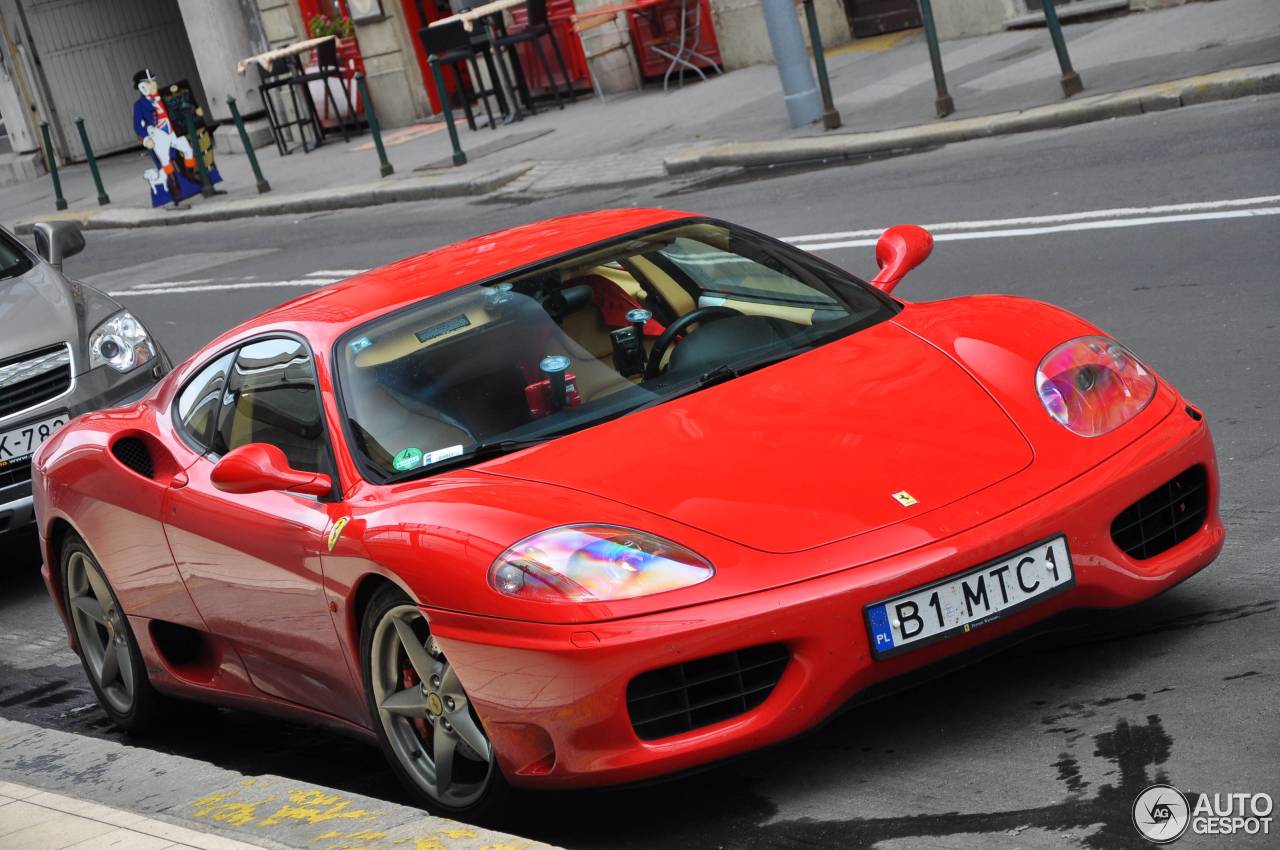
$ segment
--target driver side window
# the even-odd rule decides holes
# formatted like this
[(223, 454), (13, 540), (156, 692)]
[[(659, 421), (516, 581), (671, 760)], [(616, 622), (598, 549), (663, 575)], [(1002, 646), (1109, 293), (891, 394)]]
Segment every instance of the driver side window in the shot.
[(305, 344), (294, 339), (279, 338), (253, 342), (240, 349), (228, 376), (211, 448), (220, 455), (249, 443), (268, 443), (281, 449), (294, 469), (310, 472), (326, 471), (328, 466), (324, 424), (311, 353)]

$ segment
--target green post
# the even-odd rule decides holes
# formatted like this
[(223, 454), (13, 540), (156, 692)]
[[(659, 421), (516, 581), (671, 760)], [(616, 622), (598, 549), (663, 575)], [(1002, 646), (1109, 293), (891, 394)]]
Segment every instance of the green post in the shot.
[(105, 206), (111, 202), (104, 188), (95, 157), (84, 124), (83, 117), (77, 117), (74, 121), (77, 127), (91, 172), (98, 194), (98, 203)]
[(185, 126), (188, 140), (192, 148), (196, 162), (201, 186), (201, 195), (207, 198), (212, 197), (216, 194), (209, 175), (204, 153), (201, 148), (195, 125), (193, 109), (184, 110)]
[(238, 110), (234, 96), (228, 95), (226, 100), (228, 107), (241, 139), (245, 153), (249, 161), (257, 183), (257, 190), (259, 194), (269, 192), (271, 188), (269, 183), (264, 177), (262, 172), (242, 118)]
[(919, 0), (922, 20), (925, 31), (935, 83), (936, 93), (935, 107), (938, 118), (944, 118), (955, 111), (954, 102), (947, 89), (938, 40), (931, 7), (931, 0)]
[(358, 91), (365, 117), (371, 132), (380, 161), (380, 176), (385, 177), (391, 175), (395, 170), (387, 158), (374, 108), (369, 96), (363, 72), (357, 71), (354, 76), (358, 87)]
[(433, 61), (434, 56), (428, 56), (428, 62), (431, 67), (437, 91), (448, 132), (453, 152), (453, 161), (455, 166), (461, 166), (467, 162), (467, 158), (461, 147), (454, 118), (442, 74), (438, 62)]
[(56, 202), (56, 209), (61, 211), (68, 209), (68, 203), (63, 195), (56, 161), (56, 157), (51, 140), (49, 125), (47, 121), (41, 121), (40, 126), (44, 141), (46, 162), (54, 187)]
[(1060, 82), (1064, 97), (1070, 97), (1083, 90), (1082, 81), (1078, 73), (1074, 71), (1070, 59), (1054, 4), (1054, 0), (1042, 0), (1046, 26), (1049, 31), (1058, 59), (1062, 73)]
[(808, 26), (823, 106), (823, 129), (832, 130), (841, 127), (841, 118), (834, 106), (819, 25), (813, 0), (803, 0), (803, 4)]

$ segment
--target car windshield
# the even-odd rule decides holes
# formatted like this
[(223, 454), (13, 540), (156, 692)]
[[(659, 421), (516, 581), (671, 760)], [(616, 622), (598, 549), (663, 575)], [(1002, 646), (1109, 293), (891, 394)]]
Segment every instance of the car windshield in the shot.
[(894, 314), (896, 303), (847, 274), (789, 245), (716, 222), (699, 221), (637, 234), (492, 281), (452, 290), (354, 329), (339, 341), (336, 356), (345, 415), (357, 456), (375, 481), (391, 481), (438, 472), (582, 429), (740, 375), (865, 328)]
[(0, 231), (0, 279), (15, 277), (29, 271), (32, 267), (32, 263), (22, 249), (4, 233)]

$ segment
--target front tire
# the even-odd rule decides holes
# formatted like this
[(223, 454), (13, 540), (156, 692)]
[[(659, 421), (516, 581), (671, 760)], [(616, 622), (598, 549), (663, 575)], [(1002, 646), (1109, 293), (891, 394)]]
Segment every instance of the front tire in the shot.
[(381, 749), (402, 784), (433, 814), (488, 822), (498, 813), (500, 803), (509, 793), (487, 735), (450, 662), (433, 639), (426, 620), (419, 608), (398, 588), (388, 585), (378, 590), (372, 598), (361, 626), (361, 652), (366, 700)]
[(151, 686), (142, 656), (128, 620), (101, 567), (83, 540), (75, 534), (69, 534), (61, 550), (61, 573), (65, 607), (75, 635), (77, 652), (100, 705), (115, 725), (131, 733), (139, 733), (153, 727), (159, 715), (160, 697)]

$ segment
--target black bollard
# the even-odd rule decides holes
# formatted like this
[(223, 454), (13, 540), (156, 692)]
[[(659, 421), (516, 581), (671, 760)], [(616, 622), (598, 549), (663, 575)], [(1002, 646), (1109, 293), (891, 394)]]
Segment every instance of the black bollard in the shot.
[(1073, 69), (1067, 49), (1054, 3), (1050, 0), (1044, 0), (1043, 5), (1046, 26), (1050, 33), (1051, 39), (1060, 64), (1061, 74), (1060, 82), (1064, 97), (1070, 97), (1083, 90), (1082, 80), (1077, 72)]
[(248, 158), (257, 183), (257, 190), (259, 194), (269, 192), (271, 188), (269, 183), (264, 177), (262, 172), (242, 118), (238, 110), (234, 96), (227, 95), (227, 104), (240, 136), (246, 154)]
[(813, 0), (803, 0), (803, 4), (808, 26), (823, 106), (823, 125), (826, 130), (838, 129), (841, 125), (841, 118), (834, 106), (819, 25)]
[(104, 188), (95, 157), (84, 124), (83, 117), (77, 117), (74, 121), (77, 127), (91, 172), (98, 194), (98, 203), (105, 206), (111, 202)]
[(44, 140), (46, 163), (54, 186), (56, 209), (61, 211), (68, 209), (68, 203), (63, 195), (53, 146), (51, 141), (49, 125), (47, 121), (41, 121), (40, 126)]
[(366, 120), (370, 129), (380, 161), (380, 176), (385, 177), (393, 173), (394, 169), (387, 157), (373, 105), (369, 96), (363, 73), (358, 71), (354, 75)]
[(944, 118), (955, 111), (954, 102), (947, 90), (945, 78), (931, 6), (931, 0), (919, 0), (921, 15), (927, 41), (936, 89), (935, 107), (938, 118)]
[(430, 56), (428, 62), (432, 69), (438, 95), (441, 102), (441, 108), (445, 119), (453, 153), (452, 158), (455, 166), (460, 166), (466, 164), (467, 158), (461, 147), (454, 118), (441, 71), (437, 62), (432, 61)]

